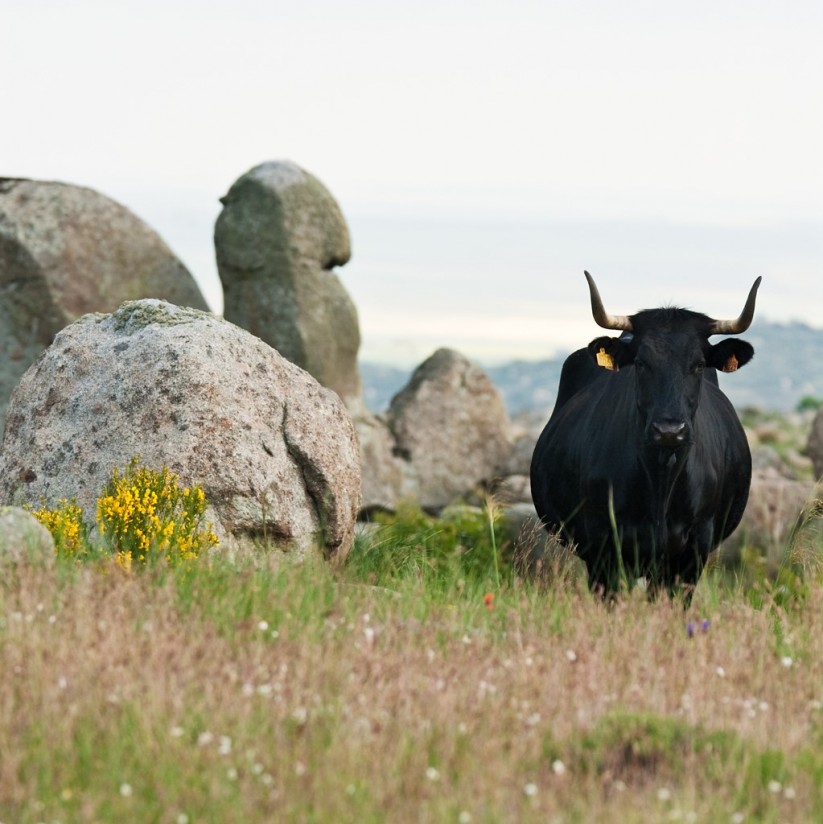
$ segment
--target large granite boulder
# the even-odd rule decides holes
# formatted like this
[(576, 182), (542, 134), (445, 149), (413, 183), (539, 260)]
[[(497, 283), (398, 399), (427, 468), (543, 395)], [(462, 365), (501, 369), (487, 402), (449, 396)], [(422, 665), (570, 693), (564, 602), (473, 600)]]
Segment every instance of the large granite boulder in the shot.
[(239, 178), (220, 201), (225, 205), (215, 225), (215, 246), (219, 274), (224, 288), (224, 317), (259, 337), (335, 392), (349, 405), (360, 403), (362, 391), (357, 363), (360, 335), (356, 308), (333, 269), (348, 262), (351, 253), (348, 229), (340, 208), (325, 186), (316, 178), (290, 161), (273, 161), (260, 164)]
[(152, 299), (125, 303), (115, 313), (86, 315), (65, 329), (24, 376), (12, 395), (0, 457), (0, 502), (54, 505), (61, 498), (75, 498), (86, 513), (95, 513), (96, 499), (114, 467), (122, 468), (138, 453), (144, 466), (159, 469), (165, 464), (187, 483), (201, 485), (213, 509), (216, 531), (221, 540), (266, 538), (300, 557), (320, 549), (326, 558), (344, 558), (352, 543), (360, 498), (359, 448), (349, 415), (338, 397), (256, 337), (210, 314)]
[(90, 311), (113, 312), (123, 301), (141, 298), (161, 298), (187, 307), (208, 308), (191, 275), (155, 231), (123, 206), (91, 189), (62, 183), (0, 178), (0, 429), (8, 398), (20, 377), (60, 329)]
[(424, 509), (437, 510), (470, 493), (478, 486), (492, 484), (502, 476), (511, 453), (510, 423), (502, 397), (485, 372), (456, 351), (444, 348), (438, 350), (416, 369), (408, 385), (393, 398), (387, 415), (388, 425), (394, 438), (394, 455), (406, 463), (404, 496), (415, 497)]

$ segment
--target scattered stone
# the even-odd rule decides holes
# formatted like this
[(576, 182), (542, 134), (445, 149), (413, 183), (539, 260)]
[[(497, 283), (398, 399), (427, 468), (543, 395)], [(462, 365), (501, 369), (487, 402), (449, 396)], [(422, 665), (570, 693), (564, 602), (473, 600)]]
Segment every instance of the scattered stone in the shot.
[(501, 396), (484, 371), (454, 350), (440, 348), (415, 371), (408, 385), (395, 396), (388, 412), (388, 423), (395, 440), (394, 453), (408, 464), (409, 493), (413, 493), (424, 509), (437, 511), (479, 485), (491, 485), (501, 477), (512, 449), (509, 419)]
[(149, 468), (169, 467), (186, 484), (201, 485), (214, 511), (208, 515), (222, 541), (231, 536), (242, 542), (265, 538), (301, 558), (320, 547), (325, 557), (343, 559), (351, 546), (360, 497), (359, 449), (351, 420), (340, 399), (256, 337), (210, 314), (155, 300), (126, 302), (112, 315), (86, 315), (59, 333), (52, 345), (23, 377), (12, 395), (0, 459), (0, 501), (54, 505), (60, 498), (75, 499), (85, 513), (95, 513), (96, 499), (115, 466), (124, 468), (135, 454)]
[(57, 332), (82, 315), (92, 311), (111, 312), (124, 301), (142, 298), (161, 298), (182, 305), (203, 309), (208, 308), (192, 276), (155, 231), (122, 205), (91, 189), (57, 182), (0, 178), (0, 428), (10, 393), (30, 364), (52, 341)]
[(55, 545), (51, 533), (30, 512), (18, 507), (2, 506), (0, 510), (0, 570), (6, 569), (10, 566), (19, 566), (25, 564), (49, 568), (54, 565)]
[(316, 178), (290, 161), (273, 161), (260, 164), (239, 178), (220, 201), (225, 205), (215, 225), (215, 243), (218, 268), (224, 291), (224, 317), (265, 341), (291, 361), (309, 372), (323, 385), (336, 391), (348, 406), (361, 400), (362, 390), (357, 363), (360, 335), (356, 307), (332, 268), (346, 264), (352, 254), (348, 229), (340, 208), (325, 186)]
[(791, 536), (802, 513), (814, 496), (815, 485), (812, 481), (790, 480), (775, 468), (765, 468), (753, 472), (748, 503), (739, 527), (724, 544), (722, 554), (728, 558), (734, 558), (742, 542), (761, 549), (769, 562), (775, 565), (781, 561), (789, 545)]

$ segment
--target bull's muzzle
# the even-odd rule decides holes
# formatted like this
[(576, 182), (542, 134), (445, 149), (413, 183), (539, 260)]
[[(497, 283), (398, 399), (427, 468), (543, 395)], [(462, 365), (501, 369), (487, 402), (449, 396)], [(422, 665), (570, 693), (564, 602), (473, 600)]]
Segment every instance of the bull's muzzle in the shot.
[(664, 447), (677, 447), (685, 445), (688, 440), (688, 429), (687, 424), (683, 421), (654, 421), (651, 425), (651, 435), (653, 443), (657, 446)]

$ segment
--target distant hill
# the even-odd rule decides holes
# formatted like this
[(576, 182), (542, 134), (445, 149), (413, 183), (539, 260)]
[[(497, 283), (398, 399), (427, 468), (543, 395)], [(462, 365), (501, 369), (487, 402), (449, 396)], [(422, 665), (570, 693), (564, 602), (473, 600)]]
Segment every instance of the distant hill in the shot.
[[(737, 408), (756, 407), (764, 410), (783, 412), (793, 410), (804, 397), (823, 398), (823, 331), (800, 323), (784, 324), (759, 322), (744, 336), (755, 348), (755, 360), (733, 375), (720, 375), (721, 386)], [(511, 416), (522, 412), (545, 412), (547, 416), (553, 405), (563, 358), (553, 360), (519, 361), (488, 367), (481, 365), (501, 392)], [(381, 412), (387, 408), (394, 394), (408, 383), (412, 370), (391, 366), (363, 362), (360, 366), (366, 404), (374, 411)]]

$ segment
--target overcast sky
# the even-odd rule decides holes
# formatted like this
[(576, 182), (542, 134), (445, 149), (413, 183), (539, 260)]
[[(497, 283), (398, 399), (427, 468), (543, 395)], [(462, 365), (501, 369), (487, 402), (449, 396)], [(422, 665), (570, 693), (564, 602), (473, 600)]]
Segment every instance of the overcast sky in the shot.
[(801, 319), (823, 327), (820, 284), (823, 274), (823, 6), (818, 0), (666, 3), (639, 0), (464, 2), (367, 0), (82, 2), (2, 0), (0, 175), (59, 180), (90, 186), (129, 206), (161, 233), (201, 283), (208, 300), (219, 311), (221, 301), (211, 242), (220, 197), (241, 174), (264, 160), (290, 158), (320, 178), (341, 204), (352, 231), (354, 259), (339, 273), (360, 309), (364, 356), (418, 357), (441, 342), (490, 360), (513, 355), (540, 357), (585, 343), (593, 335), (582, 269), (591, 269), (610, 308), (621, 313), (672, 301), (716, 315), (737, 313), (755, 276), (764, 275), (758, 313), (773, 320)]

